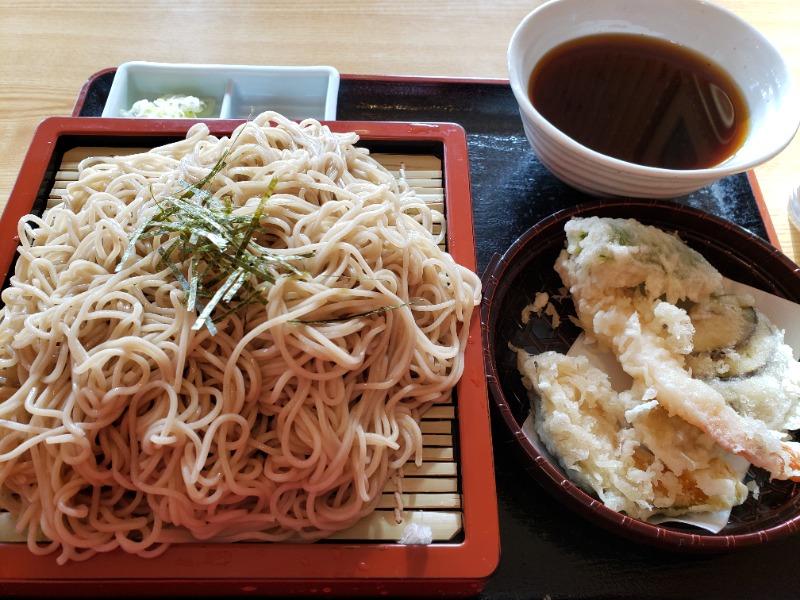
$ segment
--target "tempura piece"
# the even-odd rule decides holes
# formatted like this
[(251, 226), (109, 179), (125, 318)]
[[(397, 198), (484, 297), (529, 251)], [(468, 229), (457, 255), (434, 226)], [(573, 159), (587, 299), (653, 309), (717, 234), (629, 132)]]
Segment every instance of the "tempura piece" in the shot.
[(695, 328), (692, 352), (686, 356), (686, 363), (693, 376), (709, 383), (738, 413), (761, 420), (772, 430), (797, 430), (800, 426), (800, 363), (793, 359), (792, 349), (783, 342), (783, 331), (774, 326), (755, 305), (752, 297), (744, 296), (726, 295), (712, 298), (711, 302), (692, 306), (687, 311)]
[(584, 356), (566, 356), (552, 351), (533, 356), (518, 350), (518, 366), (525, 386), (540, 396), (533, 404), (535, 428), (540, 439), (558, 460), (572, 481), (587, 492), (594, 492), (605, 505), (614, 510), (642, 520), (656, 514), (671, 516), (728, 509), (745, 501), (748, 491), (729, 462), (729, 456), (706, 434), (677, 417), (670, 417), (658, 403), (645, 397), (648, 391), (638, 386), (619, 395), (612, 389), (607, 374), (592, 366)]
[[(570, 291), (580, 323), (589, 336), (613, 351), (625, 371), (645, 388), (671, 416), (678, 416), (705, 432), (724, 448), (767, 470), (775, 478), (800, 480), (800, 444), (783, 440), (787, 427), (794, 423), (800, 398), (797, 384), (772, 387), (785, 396), (778, 402), (786, 403), (785, 422), (763, 421), (762, 404), (775, 400), (764, 394), (741, 397), (735, 409), (709, 381), (694, 376), (689, 364), (694, 347), (695, 328), (685, 307), (717, 302), (724, 294), (721, 274), (700, 255), (672, 235), (634, 220), (591, 217), (574, 219), (566, 224), (567, 246), (558, 258), (555, 268)], [(772, 378), (797, 377), (796, 365), (786, 361), (782, 333), (773, 339), (770, 357), (785, 356), (773, 372)], [(740, 386), (739, 393), (747, 396), (747, 386)], [(737, 359), (730, 353), (733, 365)]]

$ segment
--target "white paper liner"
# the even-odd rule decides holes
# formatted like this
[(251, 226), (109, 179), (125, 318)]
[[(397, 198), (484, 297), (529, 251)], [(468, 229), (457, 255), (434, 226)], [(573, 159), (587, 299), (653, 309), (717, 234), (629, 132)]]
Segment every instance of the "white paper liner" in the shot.
[[(800, 355), (800, 305), (738, 282), (724, 279), (725, 292), (741, 295), (750, 294), (755, 300), (756, 306), (769, 318), (772, 323), (785, 332), (784, 342), (792, 348), (796, 361)], [(628, 374), (624, 372), (613, 354), (587, 342), (585, 335), (581, 333), (566, 354), (570, 356), (585, 355), (590, 364), (607, 374), (612, 387), (617, 393), (631, 388), (632, 380)], [(691, 513), (681, 516), (653, 515), (645, 521), (651, 524), (674, 523), (689, 524), (714, 533), (721, 531), (729, 521), (730, 510), (702, 513)], [(530, 413), (522, 426), (522, 430), (536, 450), (550, 462), (565, 478), (569, 479), (564, 469), (540, 441), (534, 427), (533, 418)], [(743, 481), (750, 465), (746, 459), (731, 455), (730, 465)]]
[(403, 534), (398, 543), (405, 545), (427, 545), (432, 543), (433, 538), (431, 528), (423, 524), (417, 523), (409, 523), (404, 529)]

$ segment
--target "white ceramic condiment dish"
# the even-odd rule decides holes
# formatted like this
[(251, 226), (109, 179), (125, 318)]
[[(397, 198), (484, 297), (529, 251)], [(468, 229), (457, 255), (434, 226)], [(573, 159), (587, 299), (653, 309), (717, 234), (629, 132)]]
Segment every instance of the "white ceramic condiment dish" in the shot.
[[(701, 0), (550, 0), (527, 15), (514, 32), (508, 48), (508, 63), (510, 83), (518, 104), (526, 135), (536, 156), (557, 177), (575, 188), (594, 195), (611, 197), (670, 198), (688, 194), (726, 176), (746, 171), (772, 158), (787, 146), (794, 136), (800, 123), (800, 94), (782, 56), (766, 38), (745, 21), (726, 9)], [(598, 153), (568, 137), (544, 118), (533, 105), (528, 95), (529, 78), (535, 65), (551, 49), (576, 38), (603, 33), (643, 34), (676, 43), (708, 57), (728, 73), (741, 90), (750, 111), (750, 126), (746, 139), (738, 151), (722, 163), (711, 168), (679, 170), (642, 166)]]
[(162, 96), (175, 94), (196, 96), (213, 100), (211, 113), (207, 118), (240, 119), (268, 110), (276, 111), (291, 119), (313, 118), (319, 120), (335, 120), (340, 75), (335, 68), (327, 66), (265, 66), (178, 64), (143, 62), (129, 62), (118, 66), (102, 115), (104, 117), (121, 117), (136, 101), (144, 99), (152, 101)]

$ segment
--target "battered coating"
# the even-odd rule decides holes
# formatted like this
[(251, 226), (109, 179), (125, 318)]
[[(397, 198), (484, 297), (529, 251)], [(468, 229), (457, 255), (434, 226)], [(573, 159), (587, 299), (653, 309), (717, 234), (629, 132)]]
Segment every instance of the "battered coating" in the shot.
[[(588, 335), (613, 351), (625, 371), (645, 388), (671, 416), (678, 416), (704, 431), (725, 449), (770, 472), (773, 477), (781, 479), (800, 479), (800, 444), (785, 440), (786, 429), (793, 425), (800, 397), (796, 378), (791, 386), (780, 386), (787, 419), (780, 423), (761, 419), (759, 404), (777, 401), (768, 396), (750, 397), (752, 410), (738, 412), (712, 384), (694, 376), (686, 360), (693, 350), (694, 325), (685, 307), (710, 303), (725, 295), (721, 274), (704, 258), (673, 235), (630, 219), (588, 218), (573, 219), (566, 224), (567, 245), (558, 258), (555, 267), (572, 296), (579, 321)], [(770, 377), (780, 379), (797, 377), (796, 365), (784, 359)], [(775, 340), (771, 357), (786, 354), (781, 333)]]
[(800, 426), (800, 368), (782, 334), (747, 296), (725, 294), (722, 275), (703, 257), (674, 235), (630, 219), (574, 218), (565, 225), (567, 244), (554, 265), (574, 302), (577, 321), (590, 340), (611, 351), (633, 382), (630, 389), (616, 393), (605, 374), (582, 358), (547, 352), (534, 356), (518, 350), (518, 366), (525, 385), (531, 391), (536, 432), (578, 486), (595, 493), (608, 507), (642, 520), (657, 513), (669, 516), (731, 508), (747, 499), (747, 490), (732, 466), (732, 455), (740, 455), (777, 478), (800, 480), (800, 444), (789, 440), (788, 432)]
[(707, 434), (676, 417), (670, 417), (657, 402), (643, 400), (644, 390), (637, 388), (618, 394), (612, 389), (606, 374), (593, 366), (582, 356), (567, 356), (554, 352), (547, 352), (534, 356), (518, 351), (518, 364), (525, 386), (538, 394), (534, 417), (536, 432), (551, 453), (556, 456), (572, 481), (587, 492), (594, 492), (609, 508), (643, 520), (657, 513), (671, 516), (728, 509), (746, 500), (747, 490), (729, 462), (729, 457)]

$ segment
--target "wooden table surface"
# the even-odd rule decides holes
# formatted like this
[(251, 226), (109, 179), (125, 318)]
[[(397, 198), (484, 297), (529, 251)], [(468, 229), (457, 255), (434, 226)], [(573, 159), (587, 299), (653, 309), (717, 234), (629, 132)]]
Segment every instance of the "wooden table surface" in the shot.
[[(109, 2), (96, 0), (0, 2), (0, 207), (6, 203), (37, 124), (49, 116), (70, 114), (80, 89), (88, 77), (100, 70), (133, 60), (172, 62), (272, 65), (328, 64), (345, 74), (431, 76), (506, 79), (506, 46), (516, 25), (540, 0), (443, 0), (437, 3), (421, 0), (335, 0), (326, 3), (307, 0), (226, 0), (208, 0)], [(755, 172), (782, 250), (796, 261), (800, 260), (800, 232), (793, 229), (786, 215), (789, 192), (800, 183), (800, 135), (787, 149)], [(800, 4), (792, 0), (718, 0), (722, 4), (760, 29), (785, 55), (796, 77), (800, 80)]]

